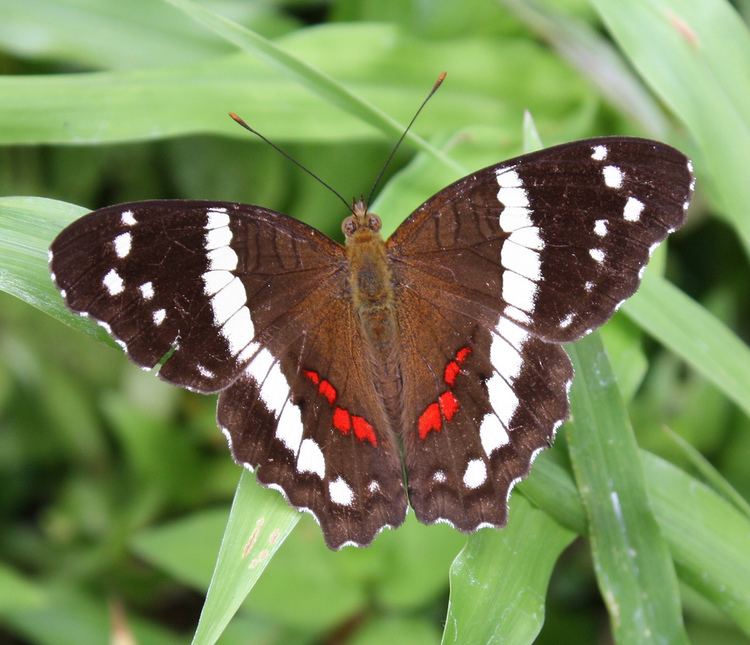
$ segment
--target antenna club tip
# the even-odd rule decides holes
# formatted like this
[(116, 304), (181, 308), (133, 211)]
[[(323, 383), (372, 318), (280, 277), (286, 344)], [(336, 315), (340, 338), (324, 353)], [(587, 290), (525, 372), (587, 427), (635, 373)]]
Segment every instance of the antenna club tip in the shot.
[(235, 113), (233, 112), (229, 112), (228, 114), (230, 118), (241, 125), (245, 124), (244, 120)]
[(447, 75), (447, 71), (442, 71), (435, 82), (434, 86), (433, 86), (435, 90), (440, 86), (445, 79)]

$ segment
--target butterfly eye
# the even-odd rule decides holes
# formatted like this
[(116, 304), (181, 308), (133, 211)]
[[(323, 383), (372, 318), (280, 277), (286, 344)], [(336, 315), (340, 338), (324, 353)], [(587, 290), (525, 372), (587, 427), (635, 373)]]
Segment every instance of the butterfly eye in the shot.
[(351, 237), (356, 231), (356, 224), (351, 216), (344, 219), (341, 227), (343, 232), (347, 237)]
[(381, 220), (378, 215), (373, 214), (369, 214), (368, 219), (368, 226), (372, 231), (377, 232), (381, 229), (382, 224)]

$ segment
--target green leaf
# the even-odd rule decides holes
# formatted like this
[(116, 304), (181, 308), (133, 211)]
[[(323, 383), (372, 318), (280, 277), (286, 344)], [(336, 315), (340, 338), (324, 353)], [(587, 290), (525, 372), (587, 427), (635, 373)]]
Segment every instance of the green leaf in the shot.
[(699, 177), (707, 177), (722, 209), (738, 232), (746, 250), (750, 252), (750, 220), (747, 216), (747, 206), (750, 202), (750, 185), (745, 172), (750, 165), (750, 75), (747, 70), (750, 57), (750, 34), (731, 5), (724, 0), (635, 0), (625, 3), (618, 0), (593, 0), (593, 4), (617, 42), (646, 81), (670, 109), (687, 127), (700, 148), (702, 164), (696, 166)]
[[(4, 0), (1, 4), (3, 19), (0, 23), (0, 48), (21, 57), (72, 63), (99, 69), (124, 69), (174, 65), (215, 57), (232, 51), (232, 47), (164, 4), (150, 0), (129, 0), (125, 3), (103, 2), (96, 0), (28, 0), (17, 2)], [(295, 24), (259, 3), (203, 1), (268, 35), (278, 35)]]
[[(205, 8), (191, 0), (165, 0), (207, 26), (228, 41), (233, 43), (247, 52), (260, 57), (331, 104), (367, 123), (393, 138), (398, 138), (404, 132), (405, 126), (389, 116), (387, 112), (381, 110), (344, 86), (329, 75), (300, 58), (290, 54), (258, 34)], [(424, 152), (439, 160), (448, 168), (458, 168), (452, 159), (420, 137), (413, 131), (409, 131), (404, 138)]]
[(546, 593), (553, 568), (560, 554), (574, 540), (575, 534), (556, 523), (544, 512), (534, 509), (523, 497), (515, 496), (512, 501), (509, 524), (502, 530), (485, 529), (470, 537), (466, 546), (454, 561), (450, 571), (451, 596), (442, 643), (446, 645), (466, 643), (532, 643), (543, 625)]
[[(524, 107), (533, 110), (540, 128), (560, 133), (559, 127), (582, 103), (594, 106), (593, 94), (574, 73), (543, 49), (526, 41), (495, 41), (478, 44), (469, 39), (446, 43), (417, 40), (388, 25), (363, 24), (359, 25), (334, 25), (298, 31), (277, 41), (277, 47), (336, 78), (346, 92), (334, 105), (328, 93), (311, 92), (306, 86), (244, 53), (173, 67), (112, 72), (0, 77), (0, 144), (70, 143), (75, 144), (159, 139), (187, 133), (210, 133), (246, 139), (248, 135), (225, 115), (234, 110), (275, 141), (334, 142), (383, 139), (376, 116), (368, 121), (359, 104), (347, 102), (349, 93), (387, 113), (409, 118), (436, 77), (434, 60), (451, 60), (450, 73), (439, 94), (419, 118), (418, 131), (426, 133), (454, 130), (476, 123), (512, 125)], [(518, 87), (513, 77), (521, 73), (547, 78), (543, 86)], [(500, 60), (508, 73), (493, 77), (476, 71), (495, 67)], [(393, 124), (387, 130), (390, 140), (401, 125)], [(404, 69), (402, 60), (413, 61)]]
[(648, 333), (653, 336), (705, 378), (714, 384), (750, 416), (750, 348), (713, 315), (666, 280), (647, 272), (638, 292), (623, 305), (623, 311)]
[(622, 643), (688, 643), (682, 620), (677, 581), (669, 550), (661, 534), (647, 497), (644, 475), (636, 442), (603, 347), (596, 333), (568, 348), (577, 373), (571, 394), (572, 421), (567, 432), (569, 451), (580, 493), (589, 521), (589, 535), (598, 583), (609, 612), (615, 640)]
[(299, 520), (300, 513), (284, 502), (276, 492), (258, 486), (251, 475), (244, 470), (239, 482), (216, 562), (215, 568), (193, 641), (195, 645), (215, 643), (278, 549)]
[(631, 118), (653, 137), (664, 137), (669, 128), (666, 119), (659, 107), (645, 89), (617, 50), (591, 27), (584, 22), (531, 0), (501, 0), (505, 5), (535, 33), (549, 43), (566, 60), (594, 83), (602, 94), (606, 98), (622, 112)]
[(720, 472), (691, 444), (670, 428), (664, 427), (666, 434), (699, 473), (706, 482), (719, 494), (736, 507), (740, 511), (750, 518), (750, 505)]

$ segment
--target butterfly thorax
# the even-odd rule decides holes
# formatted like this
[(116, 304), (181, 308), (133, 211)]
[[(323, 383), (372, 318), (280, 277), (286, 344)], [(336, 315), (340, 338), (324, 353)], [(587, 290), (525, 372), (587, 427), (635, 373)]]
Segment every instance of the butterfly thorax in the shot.
[(380, 220), (377, 216), (355, 208), (355, 214), (346, 220), (342, 226), (346, 235), (346, 250), (349, 266), (349, 279), (352, 303), (360, 328), (360, 333), (371, 368), (373, 381), (382, 399), (386, 413), (395, 431), (400, 418), (401, 400), (401, 379), (400, 356), (392, 276), (388, 262), (385, 243), (380, 234)]

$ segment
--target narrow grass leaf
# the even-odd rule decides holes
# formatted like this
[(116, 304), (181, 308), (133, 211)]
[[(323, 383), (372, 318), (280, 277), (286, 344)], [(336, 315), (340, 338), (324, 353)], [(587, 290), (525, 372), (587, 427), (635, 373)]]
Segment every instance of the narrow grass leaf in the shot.
[[(384, 112), (355, 93), (350, 91), (332, 77), (301, 59), (294, 56), (258, 34), (190, 0), (165, 0), (202, 23), (226, 39), (247, 52), (260, 57), (284, 73), (290, 76), (327, 101), (373, 126), (394, 140), (398, 138), (404, 130), (404, 126)], [(411, 130), (406, 138), (417, 148), (429, 154), (449, 168), (458, 168), (452, 159), (420, 137)]]
[(589, 535), (598, 583), (609, 612), (614, 639), (621, 643), (687, 643), (687, 637), (683, 626), (677, 581), (670, 553), (652, 511), (647, 495), (644, 474), (637, 445), (601, 341), (596, 333), (569, 347), (576, 372), (571, 398), (573, 423), (569, 424), (567, 436), (574, 473), (589, 522)]
[(747, 206), (750, 202), (750, 185), (745, 172), (750, 165), (750, 75), (747, 70), (750, 57), (750, 31), (727, 0), (636, 0), (625, 3), (618, 0), (593, 0), (593, 4), (617, 42), (642, 76), (675, 115), (685, 124), (700, 147), (702, 166), (697, 168), (698, 176), (709, 178), (723, 212), (739, 233), (746, 250), (750, 253), (750, 220), (747, 216)]
[(691, 444), (669, 427), (665, 427), (664, 430), (668, 437), (712, 489), (733, 505), (750, 519), (750, 505), (745, 499), (719, 471)]
[(587, 24), (552, 8), (530, 0), (501, 0), (505, 5), (536, 34), (548, 42), (566, 60), (594, 83), (604, 97), (613, 105), (636, 122), (646, 132), (655, 137), (664, 137), (670, 128), (662, 111), (627, 64), (620, 53), (606, 40)]
[(666, 280), (647, 272), (638, 292), (624, 304), (623, 311), (641, 327), (718, 388), (738, 405), (746, 414), (750, 415), (750, 349), (729, 329), (708, 311)]
[(513, 500), (509, 523), (503, 530), (485, 529), (470, 537), (467, 544), (454, 561), (450, 570), (450, 599), (442, 645), (468, 643), (533, 643), (543, 624), (546, 593), (553, 568), (560, 554), (574, 540), (575, 534), (559, 525), (545, 513), (532, 507), (522, 496), (516, 496)]
[(215, 643), (280, 546), (299, 520), (300, 513), (288, 506), (274, 491), (267, 490), (256, 484), (252, 475), (244, 471), (239, 481), (206, 599), (193, 640), (194, 645), (211, 644)]

